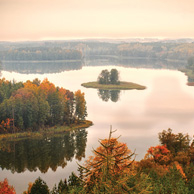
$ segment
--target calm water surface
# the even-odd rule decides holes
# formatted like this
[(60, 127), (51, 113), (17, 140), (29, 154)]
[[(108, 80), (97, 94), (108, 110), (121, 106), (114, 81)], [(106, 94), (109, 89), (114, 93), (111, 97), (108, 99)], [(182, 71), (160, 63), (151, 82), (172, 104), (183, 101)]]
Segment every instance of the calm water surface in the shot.
[[(141, 69), (110, 66), (90, 67), (85, 66), (81, 69), (72, 71), (65, 71), (60, 73), (38, 74), (23, 74), (12, 72), (2, 71), (2, 76), (9, 80), (24, 81), (38, 78), (42, 80), (46, 77), (57, 86), (63, 87), (72, 91), (80, 89), (84, 92), (87, 104), (88, 115), (87, 119), (93, 121), (94, 125), (87, 129), (69, 134), (65, 134), (59, 137), (37, 141), (27, 140), (15, 143), (10, 143), (0, 154), (3, 159), (0, 158), (0, 180), (8, 178), (10, 184), (14, 185), (17, 193), (21, 193), (26, 190), (29, 182), (33, 182), (39, 176), (43, 178), (51, 188), (62, 179), (68, 177), (72, 171), (76, 172), (77, 166), (76, 162), (83, 163), (86, 158), (92, 154), (92, 148), (99, 147), (98, 140), (108, 137), (110, 125), (118, 131), (113, 135), (116, 137), (121, 135), (120, 141), (125, 142), (132, 151), (136, 149), (137, 161), (143, 158), (148, 148), (158, 144), (158, 133), (171, 127), (174, 133), (182, 132), (187, 133), (192, 137), (194, 133), (194, 88), (186, 85), (187, 77), (182, 73), (176, 70), (154, 69)], [(105, 102), (99, 96), (99, 91), (95, 89), (86, 89), (80, 85), (84, 82), (95, 81), (102, 70), (107, 69), (109, 70), (116, 67), (120, 73), (121, 80), (135, 82), (146, 86), (147, 90), (138, 90), (122, 91), (117, 95), (118, 101), (107, 98)], [(5, 154), (8, 148), (11, 150), (15, 149), (14, 153)]]

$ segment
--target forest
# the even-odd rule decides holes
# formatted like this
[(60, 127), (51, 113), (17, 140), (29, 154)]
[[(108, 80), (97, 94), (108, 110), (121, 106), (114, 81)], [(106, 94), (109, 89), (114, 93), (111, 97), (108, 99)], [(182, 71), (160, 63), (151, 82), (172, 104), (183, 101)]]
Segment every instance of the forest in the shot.
[(6, 51), (0, 51), (0, 59), (3, 60), (12, 61), (16, 61), (20, 60), (23, 61), (30, 60), (34, 61), (51, 60), (81, 60), (82, 56), (82, 54), (81, 52), (77, 50), (65, 49), (57, 47), (52, 48), (44, 47), (32, 47), (26, 48), (27, 47), (24, 48), (10, 49)]
[(8, 133), (29, 131), (35, 131), (49, 127), (57, 125), (67, 125), (85, 120), (87, 113), (86, 100), (85, 102), (84, 94), (79, 90), (74, 93), (66, 89), (57, 87), (52, 83), (45, 79), (41, 82), (40, 80), (36, 79), (32, 81), (20, 82), (16, 83), (15, 81), (8, 81), (4, 79), (0, 79), (0, 133)]
[[(99, 140), (99, 147), (93, 150), (93, 155), (88, 158), (83, 165), (78, 164), (78, 175), (73, 172), (66, 181), (66, 179), (62, 180), (51, 189), (49, 189), (46, 183), (40, 177), (36, 179), (34, 183), (29, 183), (29, 187), (22, 194), (36, 194), (43, 193), (47, 194), (88, 193), (98, 194), (103, 193), (115, 194), (116, 193), (120, 194), (125, 193), (139, 193), (170, 194), (174, 193), (179, 194), (194, 194), (194, 143), (188, 135), (180, 133), (176, 134), (172, 132), (172, 128), (167, 130), (164, 130), (158, 134), (160, 145), (154, 146), (149, 148), (143, 159), (139, 161), (135, 161), (136, 153), (131, 151), (126, 144), (121, 142), (116, 138), (112, 137), (114, 131), (110, 130), (109, 138), (105, 139)], [(6, 179), (0, 183), (0, 186), (4, 184), (4, 188), (11, 188), (10, 194), (15, 194), (14, 188), (10, 187)]]
[(10, 42), (0, 42), (0, 60), (73, 60), (79, 60), (83, 58), (92, 59), (98, 56), (107, 56), (121, 60), (128, 58), (144, 58), (151, 59), (168, 60), (185, 61), (194, 54), (194, 43), (191, 41), (181, 40), (183, 41), (163, 41), (149, 42), (131, 41), (118, 41), (116, 42), (95, 40), (87, 41), (57, 41), (23, 42), (14, 43)]

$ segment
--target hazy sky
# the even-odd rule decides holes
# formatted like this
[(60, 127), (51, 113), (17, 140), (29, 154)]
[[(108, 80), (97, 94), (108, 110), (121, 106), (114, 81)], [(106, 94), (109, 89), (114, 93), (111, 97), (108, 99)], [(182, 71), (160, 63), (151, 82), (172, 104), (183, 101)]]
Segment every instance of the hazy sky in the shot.
[(142, 37), (181, 38), (194, 37), (194, 0), (0, 0), (0, 41), (5, 40), (17, 41), (18, 40), (34, 40), (57, 39), (86, 38), (94, 38), (98, 37), (111, 38), (125, 38)]

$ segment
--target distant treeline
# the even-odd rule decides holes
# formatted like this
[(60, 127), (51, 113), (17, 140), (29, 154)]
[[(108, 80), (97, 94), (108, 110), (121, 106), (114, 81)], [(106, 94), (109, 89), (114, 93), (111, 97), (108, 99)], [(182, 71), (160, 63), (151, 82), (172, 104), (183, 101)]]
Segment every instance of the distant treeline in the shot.
[(131, 58), (145, 58), (149, 59), (172, 60), (181, 60), (185, 61), (194, 54), (194, 43), (183, 42), (175, 41), (146, 42), (112, 42), (90, 41), (45, 41), (41, 42), (31, 42), (9, 43), (0, 43), (0, 60), (48, 60), (81, 59), (82, 57), (89, 58), (94, 58), (97, 56), (109, 56), (120, 59)]
[(87, 51), (86, 49), (86, 54), (90, 56), (102, 55), (107, 56), (113, 55), (120, 59), (129, 58), (144, 58), (151, 59), (172, 60), (186, 60), (191, 56), (194, 54), (194, 43), (166, 43), (158, 42), (144, 43), (140, 43), (136, 42), (138, 43), (129, 43), (117, 44), (116, 46), (114, 43), (112, 47), (108, 46), (104, 48), (102, 47), (104, 46), (99, 46), (95, 48), (89, 50)]
[(41, 82), (40, 80), (36, 79), (32, 81), (20, 82), (16, 83), (14, 82), (8, 81), (4, 79), (0, 79), (0, 133), (12, 133), (16, 131), (26, 131), (28, 130), (35, 131), (41, 128), (53, 126), (58, 125), (67, 125), (73, 123), (80, 122), (80, 120), (85, 120), (86, 115), (87, 117), (86, 103), (83, 92), (82, 94), (80, 90), (74, 93), (66, 89), (57, 87), (46, 79)]
[(22, 60), (34, 60), (32, 61), (39, 60), (81, 60), (82, 56), (82, 54), (80, 51), (76, 50), (59, 48), (60, 47), (50, 47), (52, 48), (44, 47), (28, 47), (26, 48), (20, 48), (14, 49), (10, 48), (9, 50), (4, 51), (0, 51), (0, 59), (3, 60), (13, 61)]

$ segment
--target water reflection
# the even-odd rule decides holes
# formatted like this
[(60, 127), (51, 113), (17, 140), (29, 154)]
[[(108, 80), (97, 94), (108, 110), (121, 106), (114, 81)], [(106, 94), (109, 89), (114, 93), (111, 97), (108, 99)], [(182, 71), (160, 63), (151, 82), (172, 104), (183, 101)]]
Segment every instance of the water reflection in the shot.
[(85, 66), (119, 66), (126, 67), (143, 68), (162, 69), (180, 69), (186, 66), (187, 63), (183, 61), (179, 61), (177, 64), (177, 61), (169, 61), (157, 59), (139, 58), (119, 58), (115, 56), (105, 56), (107, 57), (101, 56), (91, 56), (87, 58), (84, 63)]
[(117, 102), (119, 100), (120, 94), (120, 90), (105, 90), (99, 89), (98, 92), (99, 99), (100, 97), (103, 101), (108, 102), (109, 100), (109, 99), (113, 102)]
[(88, 57), (86, 58), (82, 61), (64, 61), (66, 60), (58, 61), (2, 61), (2, 69), (6, 71), (12, 72), (17, 72), (23, 74), (32, 74), (57, 73), (65, 71), (74, 70), (78, 70), (82, 69), (83, 66), (119, 66), (128, 67), (143, 68), (164, 69), (180, 69), (184, 67), (185, 67), (186, 63), (182, 62), (177, 63), (177, 62), (170, 61), (166, 61), (154, 59), (138, 58), (130, 58), (126, 59), (120, 58), (114, 57), (116, 56), (105, 57), (95, 56), (97, 57), (91, 56), (93, 57)]
[(82, 62), (80, 61), (3, 61), (2, 66), (3, 70), (10, 71), (12, 71), (24, 74), (29, 74), (36, 73), (40, 74), (49, 73), (58, 73), (64, 71), (74, 70), (78, 70), (82, 68)]
[(66, 132), (65, 134), (50, 138), (46, 137), (42, 139), (30, 139), (18, 141), (1, 141), (0, 148), (0, 167), (3, 169), (11, 170), (12, 173), (19, 173), (23, 172), (27, 169), (32, 172), (38, 169), (43, 173), (46, 173), (50, 167), (54, 171), (56, 171), (57, 167), (60, 166), (63, 168), (66, 166), (68, 161), (72, 161), (74, 157), (79, 161), (85, 156), (85, 152), (87, 139), (87, 133), (85, 129), (81, 129), (79, 130), (70, 132)]

